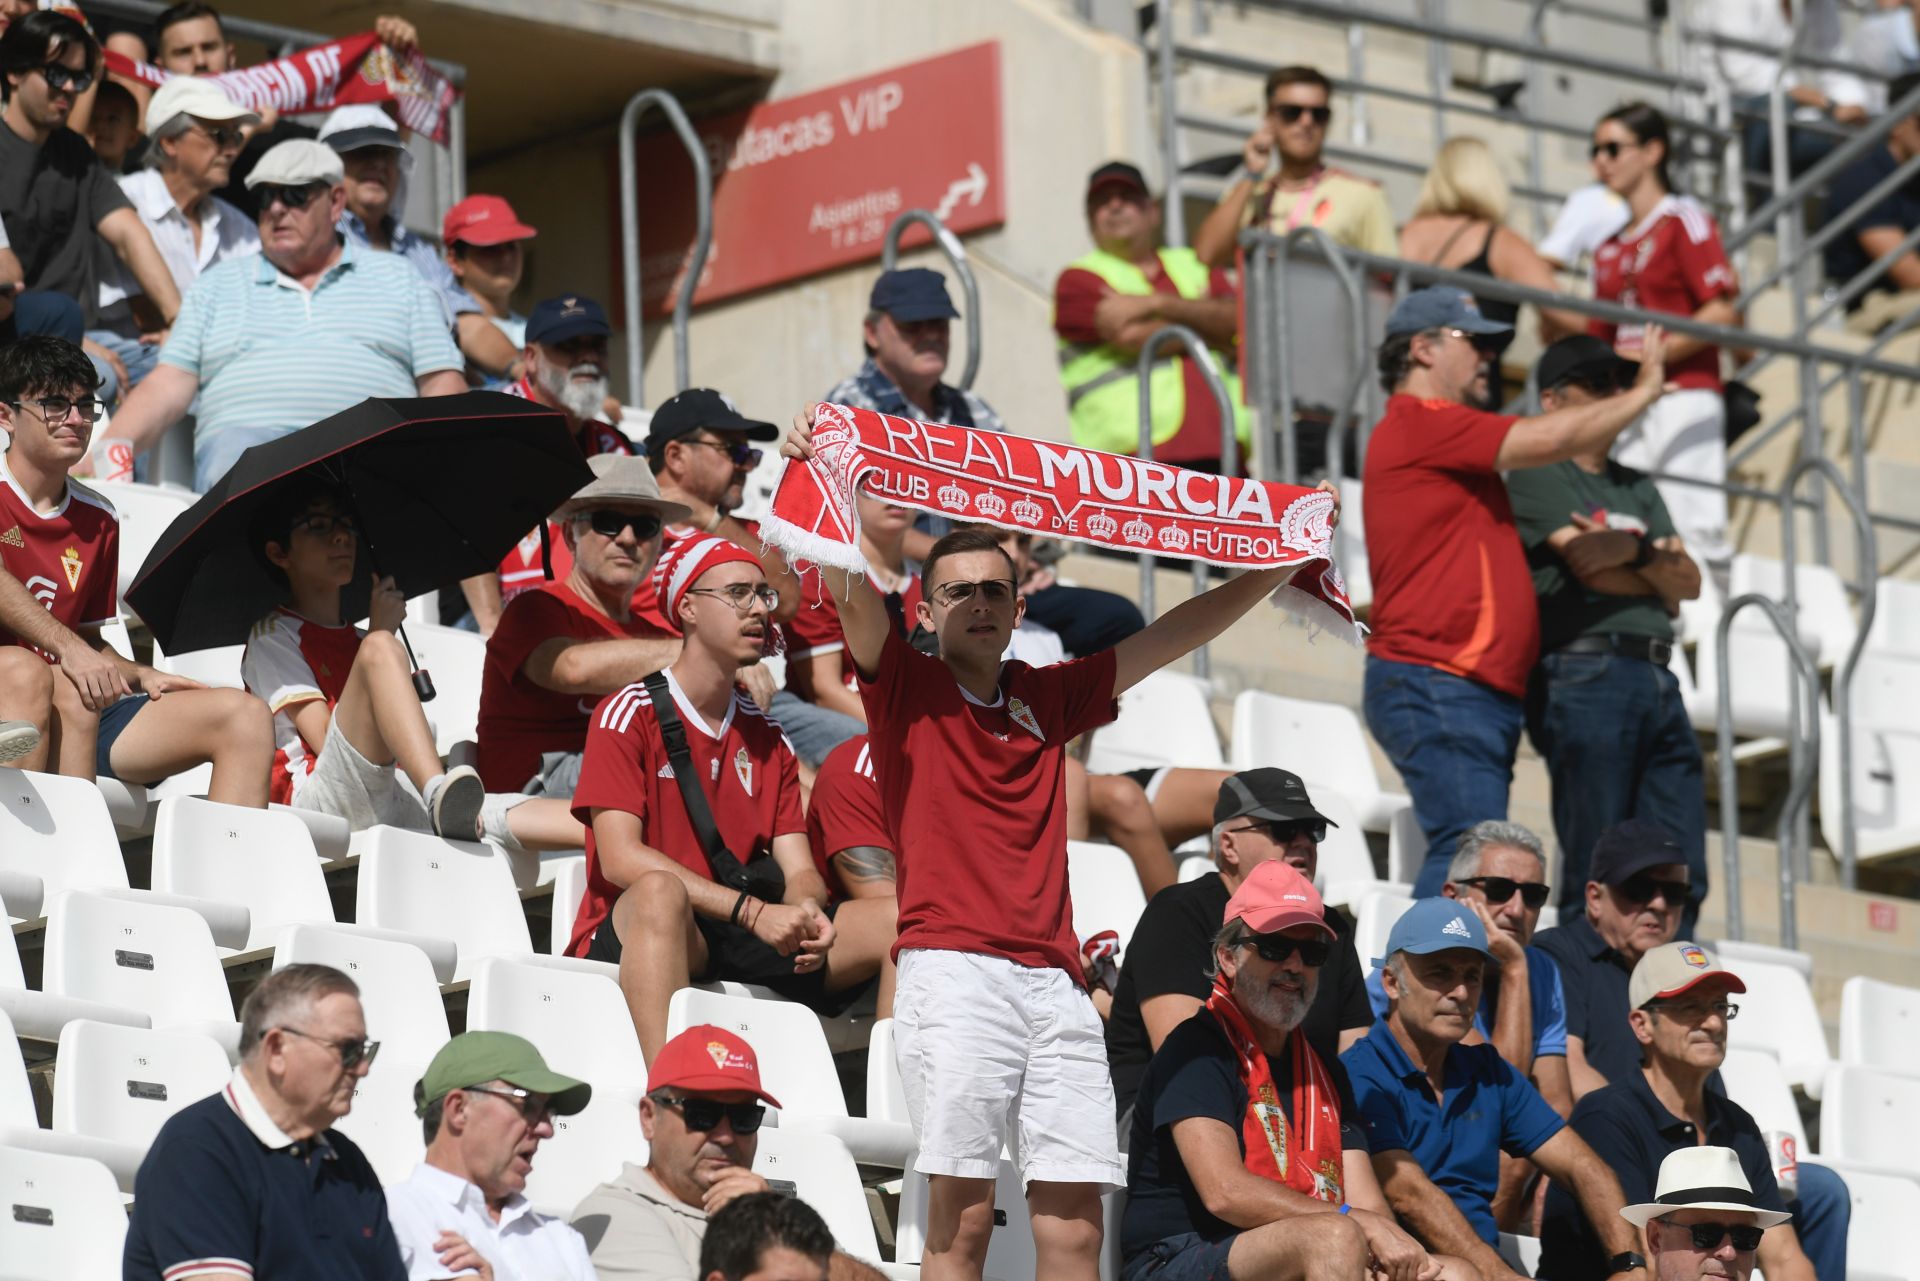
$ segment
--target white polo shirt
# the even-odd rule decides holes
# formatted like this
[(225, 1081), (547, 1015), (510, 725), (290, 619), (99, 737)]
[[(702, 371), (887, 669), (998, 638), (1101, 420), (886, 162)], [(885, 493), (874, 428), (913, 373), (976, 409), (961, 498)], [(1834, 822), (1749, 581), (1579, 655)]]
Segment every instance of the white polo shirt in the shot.
[(496, 1281), (598, 1281), (583, 1237), (562, 1219), (536, 1212), (525, 1197), (517, 1194), (504, 1206), (497, 1221), (487, 1212), (483, 1191), (465, 1179), (422, 1162), (406, 1182), (385, 1188), (390, 1221), (410, 1281), (438, 1281), (451, 1275), (476, 1275), (471, 1269), (451, 1274), (441, 1264), (433, 1242), (445, 1231), (457, 1233), (489, 1261)]

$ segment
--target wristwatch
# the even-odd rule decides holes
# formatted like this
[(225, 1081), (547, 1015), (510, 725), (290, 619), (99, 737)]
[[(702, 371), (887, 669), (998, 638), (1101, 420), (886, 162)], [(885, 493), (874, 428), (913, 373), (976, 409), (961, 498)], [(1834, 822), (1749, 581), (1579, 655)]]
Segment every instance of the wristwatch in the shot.
[(1638, 542), (1638, 549), (1633, 559), (1628, 563), (1627, 567), (1636, 570), (1646, 567), (1655, 557), (1657, 550), (1652, 540), (1644, 534), (1636, 535)]
[(1640, 1253), (1628, 1251), (1612, 1256), (1608, 1261), (1610, 1275), (1647, 1268), (1647, 1261)]

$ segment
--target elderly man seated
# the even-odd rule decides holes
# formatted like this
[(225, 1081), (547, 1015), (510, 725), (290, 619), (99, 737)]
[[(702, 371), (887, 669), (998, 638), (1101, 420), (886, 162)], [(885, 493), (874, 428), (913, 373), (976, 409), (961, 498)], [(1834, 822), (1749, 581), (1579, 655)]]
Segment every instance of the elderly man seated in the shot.
[(1400, 918), (1389, 935), (1383, 980), (1390, 1012), (1343, 1057), (1367, 1131), (1374, 1169), (1393, 1210), (1429, 1248), (1463, 1256), (1488, 1281), (1515, 1281), (1517, 1275), (1500, 1255), (1492, 1203), (1500, 1173), (1499, 1153), (1529, 1158), (1559, 1184), (1569, 1185), (1600, 1236), (1609, 1271), (1644, 1281), (1645, 1269), (1634, 1234), (1617, 1215), (1623, 1203), (1619, 1182), (1589, 1147), (1489, 1043), (1464, 1044), (1479, 1009), (1484, 970), (1492, 954), (1480, 917), (1456, 899), (1437, 897), (1419, 900)]
[(1689, 1146), (1670, 1153), (1660, 1165), (1654, 1200), (1622, 1208), (1621, 1217), (1644, 1230), (1653, 1281), (1746, 1281), (1753, 1273), (1757, 1253), (1772, 1239), (1767, 1231), (1791, 1218), (1787, 1213), (1761, 1208), (1744, 1174), (1740, 1157), (1730, 1149), (1716, 1146)]
[(1441, 1268), (1395, 1224), (1375, 1181), (1345, 1073), (1336, 1060), (1323, 1061), (1299, 1029), (1336, 941), (1319, 896), (1305, 876), (1285, 861), (1270, 860), (1255, 866), (1229, 900), (1212, 951), (1213, 988), (1204, 1006), (1170, 1032), (1144, 1073), (1134, 1111), (1127, 1199), (1121, 1230), (1124, 1281), (1194, 1281), (1220, 1277), (1349, 1281), (1373, 1268), (1396, 1281), (1430, 1281)]

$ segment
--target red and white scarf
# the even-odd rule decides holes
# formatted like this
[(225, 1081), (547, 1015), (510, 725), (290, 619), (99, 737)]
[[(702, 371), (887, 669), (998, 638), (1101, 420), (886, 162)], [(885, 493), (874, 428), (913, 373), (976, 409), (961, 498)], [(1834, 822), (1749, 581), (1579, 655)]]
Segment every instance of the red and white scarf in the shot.
[[(444, 146), (448, 140), (448, 111), (460, 91), (430, 66), (417, 49), (401, 55), (384, 44), (374, 32), (367, 32), (326, 42), (285, 57), (207, 78), (238, 106), (257, 112), (270, 107), (289, 114), (322, 113), (342, 105), (395, 101), (401, 121), (414, 132)], [(173, 74), (110, 50), (105, 53), (105, 70), (158, 88)]]
[(1296, 566), (1293, 577), (1274, 592), (1273, 600), (1307, 622), (1357, 641), (1359, 630), (1331, 554), (1333, 497), (1323, 491), (1192, 471), (1156, 462), (975, 428), (924, 422), (836, 404), (821, 404), (811, 437), (817, 456), (805, 464), (790, 461), (777, 485), (761, 536), (789, 558), (865, 573), (855, 496), (858, 489), (898, 505), (1044, 536), (1243, 569)]
[(1338, 1092), (1321, 1060), (1298, 1032), (1288, 1037), (1292, 1081), (1291, 1124), (1286, 1110), (1282, 1108), (1270, 1066), (1224, 975), (1217, 975), (1205, 1009), (1218, 1023), (1235, 1053), (1239, 1076), (1249, 1098), (1242, 1127), (1245, 1166), (1252, 1173), (1284, 1184), (1298, 1192), (1337, 1205), (1345, 1202)]

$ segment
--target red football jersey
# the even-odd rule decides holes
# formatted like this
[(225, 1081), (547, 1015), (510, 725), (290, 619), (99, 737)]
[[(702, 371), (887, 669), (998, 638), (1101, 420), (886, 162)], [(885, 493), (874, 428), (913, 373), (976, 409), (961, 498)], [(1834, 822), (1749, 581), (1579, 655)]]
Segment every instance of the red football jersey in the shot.
[(546, 640), (564, 636), (586, 641), (660, 635), (648, 622), (634, 617), (624, 624), (611, 619), (580, 597), (568, 583), (556, 580), (522, 594), (509, 605), (487, 644), (478, 716), (479, 752), (477, 766), (490, 792), (519, 791), (539, 768), (543, 752), (580, 752), (599, 696), (566, 694), (540, 687), (521, 668), (527, 659)]
[(313, 768), (315, 756), (296, 729), (290, 712), (301, 703), (323, 698), (329, 711), (337, 704), (349, 676), (362, 636), (352, 625), (330, 626), (312, 622), (282, 607), (255, 624), (243, 651), (242, 676), (246, 689), (267, 703), (273, 714), (276, 748), (271, 784), (271, 800), (289, 805)]
[[(640, 817), (644, 842), (702, 877), (712, 877), (711, 866), (687, 815), (646, 686), (635, 682), (601, 701), (588, 731), (580, 779), (573, 797), (573, 812), (588, 829), (586, 844), (588, 885), (566, 954), (581, 957), (621, 890), (602, 873), (591, 823), (594, 808), (614, 809)], [(717, 729), (708, 726), (682, 693), (670, 670), (665, 676), (687, 735), (690, 756), (722, 839), (743, 864), (769, 852), (776, 836), (805, 832), (796, 759), (782, 728), (742, 691), (736, 690), (729, 712)]]
[[(1692, 198), (1668, 195), (1638, 224), (1619, 231), (1595, 251), (1593, 262), (1594, 294), (1599, 299), (1655, 311), (1690, 316), (1711, 299), (1738, 294), (1738, 279), (1724, 251), (1713, 217)], [(1722, 386), (1718, 348), (1708, 347), (1668, 366), (1668, 378), (1684, 387), (1719, 391)], [(1590, 332), (1608, 342), (1631, 350), (1638, 347), (1642, 326), (1615, 326), (1597, 319), (1590, 322)]]
[[(118, 518), (110, 502), (86, 487), (69, 479), (64, 497), (50, 513), (38, 512), (6, 469), (4, 455), (0, 456), (0, 567), (17, 579), (61, 624), (76, 632), (104, 625), (117, 617)], [(0, 625), (0, 644), (22, 644), (12, 632)]]
[[(822, 574), (808, 573), (802, 580), (800, 608), (786, 625), (789, 688), (794, 688), (793, 664), (803, 659), (835, 653), (841, 654), (840, 676), (848, 688), (858, 688), (853, 664), (846, 659), (844, 636), (833, 594), (824, 588)], [(904, 588), (897, 592), (888, 592), (880, 581), (870, 575), (869, 581), (886, 602), (896, 630), (903, 638), (911, 636), (917, 624), (917, 607), (922, 599), (922, 583), (918, 574), (911, 574)]]
[(1447, 401), (1420, 399), (1402, 394), (1393, 396), (1371, 437), (1365, 464), (1365, 533), (1375, 591), (1368, 651), (1385, 659), (1433, 667), (1521, 697), (1538, 651), (1538, 607), (1524, 550), (1515, 527), (1507, 491), (1494, 463), (1514, 419)]
[(900, 932), (893, 951), (921, 947), (989, 954), (1032, 967), (1058, 967), (1083, 982), (1068, 887), (1065, 749), (1071, 739), (1114, 718), (1114, 652), (1037, 669), (1017, 661), (1002, 663), (998, 700), (982, 705), (961, 689), (941, 659), (918, 653), (897, 633), (889, 632), (875, 674), (859, 683), (888, 829), (896, 835)]
[(857, 846), (868, 846), (898, 852), (886, 822), (867, 734), (852, 737), (833, 749), (821, 763), (814, 782), (807, 811), (807, 829), (815, 863), (834, 900), (847, 897), (845, 886), (832, 864), (832, 854)]

